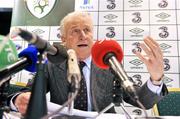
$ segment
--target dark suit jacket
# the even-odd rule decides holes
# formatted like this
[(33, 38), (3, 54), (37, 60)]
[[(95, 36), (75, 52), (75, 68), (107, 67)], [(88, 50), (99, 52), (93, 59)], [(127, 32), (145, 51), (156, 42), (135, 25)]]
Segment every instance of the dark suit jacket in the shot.
[[(91, 65), (90, 82), (92, 83), (90, 84), (91, 90), (93, 109), (93, 110), (100, 111), (103, 109), (112, 102), (113, 102), (113, 82), (116, 77), (114, 76), (110, 70), (106, 70), (98, 68), (93, 62)], [(57, 65), (49, 63), (46, 70), (45, 71), (45, 75), (47, 83), (47, 91), (50, 91), (50, 101), (62, 105), (67, 99), (70, 85), (67, 79), (67, 62), (65, 61), (62, 63)], [(141, 102), (142, 102), (145, 107), (145, 108), (149, 109), (163, 97), (163, 95), (159, 96), (149, 90), (146, 84), (141, 87), (142, 88), (137, 88), (137, 93)], [(137, 106), (137, 105), (124, 91), (123, 93), (123, 98), (126, 102), (131, 104), (135, 106)], [(107, 112), (115, 112), (113, 107), (113, 109), (112, 109)], [(166, 89), (165, 92), (167, 91)]]

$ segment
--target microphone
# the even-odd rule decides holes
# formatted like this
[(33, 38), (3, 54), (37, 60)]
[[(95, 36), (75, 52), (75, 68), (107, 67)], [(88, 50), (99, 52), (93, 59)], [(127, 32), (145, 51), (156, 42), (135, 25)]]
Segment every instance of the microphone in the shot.
[(57, 51), (56, 55), (47, 54), (47, 57), (49, 61), (55, 64), (58, 64), (62, 62), (66, 59), (68, 58), (67, 50), (66, 50), (65, 46), (58, 43), (56, 45), (54, 42), (53, 46), (57, 49)]
[(7, 37), (0, 35), (0, 69), (2, 69), (9, 65), (14, 63), (18, 60), (18, 56), (16, 48), (14, 43)]
[(19, 35), (21, 37), (25, 40), (29, 42), (31, 44), (35, 45), (40, 53), (46, 52), (47, 53), (47, 57), (49, 61), (55, 64), (61, 63), (65, 59), (67, 59), (68, 55), (67, 57), (67, 52), (65, 46), (57, 44), (51, 45), (48, 41), (41, 38), (37, 35), (26, 30), (24, 30), (20, 28), (17, 28), (13, 30), (12, 29), (11, 36), (13, 38)]
[(19, 58), (20, 56), (19, 60), (12, 64), (11, 64), (0, 70), (0, 80), (7, 77), (20, 71), (23, 69), (24, 69), (30, 72), (34, 72), (36, 71), (36, 67), (37, 57), (38, 50), (35, 48), (37, 47), (35, 47), (31, 45), (32, 46), (30, 46), (22, 51), (21, 53), (20, 51)]
[(68, 114), (71, 115), (73, 114), (74, 103), (74, 99), (75, 99), (78, 93), (78, 91), (80, 87), (79, 83), (81, 79), (81, 75), (77, 60), (77, 57), (75, 51), (73, 49), (69, 49), (67, 52), (68, 58), (68, 81), (70, 84), (70, 86), (69, 91), (70, 89), (68, 96), (68, 100), (58, 109), (51, 113), (50, 113), (42, 118), (43, 119), (47, 119), (52, 116), (57, 114), (63, 110), (67, 105), (68, 107)]
[(81, 79), (81, 75), (77, 60), (77, 57), (75, 51), (73, 49), (69, 49), (67, 52), (68, 56), (68, 81), (71, 83), (72, 78), (74, 78), (78, 79), (79, 83)]
[(44, 52), (45, 51), (50, 54), (52, 55), (56, 55), (57, 51), (58, 50), (54, 47), (50, 45), (50, 43), (45, 40), (42, 39), (37, 35), (28, 31), (24, 30), (20, 28), (15, 28), (11, 33), (11, 37), (13, 38), (19, 35), (21, 37), (25, 40), (29, 42), (31, 44), (35, 45), (40, 52)]
[(71, 116), (73, 112), (72, 113), (74, 106), (74, 100), (77, 95), (78, 91), (80, 87), (80, 84), (79, 83), (81, 79), (81, 75), (77, 60), (76, 52), (72, 49), (70, 49), (67, 51), (68, 57), (68, 80), (71, 85), (69, 89), (70, 89), (70, 91), (68, 95), (68, 100), (72, 100), (68, 103), (68, 111)]
[(119, 44), (115, 40), (109, 39), (105, 39), (103, 40), (99, 40), (95, 42), (92, 48), (92, 59), (95, 64), (100, 68), (104, 69), (108, 69), (110, 67), (115, 73), (119, 78), (118, 78), (120, 81), (122, 86), (127, 92), (132, 94), (134, 98), (137, 98), (136, 92), (133, 86), (133, 84), (129, 79), (121, 64), (119, 63), (122, 61), (123, 57), (123, 53), (122, 49)]

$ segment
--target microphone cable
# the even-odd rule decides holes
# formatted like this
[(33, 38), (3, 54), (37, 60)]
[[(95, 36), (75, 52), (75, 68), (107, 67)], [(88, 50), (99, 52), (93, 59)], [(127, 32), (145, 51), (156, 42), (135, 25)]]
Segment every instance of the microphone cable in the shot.
[(148, 118), (148, 115), (146, 110), (144, 106), (140, 101), (139, 99), (136, 99), (136, 102), (143, 111), (145, 115), (145, 118)]
[(146, 109), (139, 99), (139, 96), (138, 95), (134, 96), (130, 95), (132, 94), (128, 92), (129, 93), (127, 93), (132, 100), (136, 102), (140, 109), (141, 108), (143, 110), (145, 117), (145, 119), (149, 117), (148, 116)]

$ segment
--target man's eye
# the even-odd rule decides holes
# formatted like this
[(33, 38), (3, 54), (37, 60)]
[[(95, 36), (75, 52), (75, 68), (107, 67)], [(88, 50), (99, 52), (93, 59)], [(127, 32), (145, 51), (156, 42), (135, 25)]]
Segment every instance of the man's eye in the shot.
[(79, 33), (79, 29), (73, 29), (72, 32), (72, 34), (76, 34)]
[(76, 32), (79, 32), (79, 29), (75, 29), (72, 31)]
[(76, 29), (72, 30), (72, 33), (77, 33), (78, 31), (79, 30)]
[(84, 31), (86, 32), (90, 32), (90, 29), (89, 28), (85, 28)]

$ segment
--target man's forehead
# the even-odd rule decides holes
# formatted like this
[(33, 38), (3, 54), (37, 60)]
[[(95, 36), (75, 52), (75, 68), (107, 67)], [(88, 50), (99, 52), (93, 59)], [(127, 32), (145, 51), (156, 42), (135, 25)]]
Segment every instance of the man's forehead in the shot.
[(84, 24), (92, 24), (92, 20), (90, 16), (73, 16), (69, 18), (68, 23), (71, 24), (79, 24), (77, 23), (81, 24), (79, 23)]
[(90, 28), (91, 26), (91, 24), (82, 24), (74, 23), (76, 24), (71, 24), (69, 25), (71, 29), (75, 28), (79, 28), (83, 27)]

